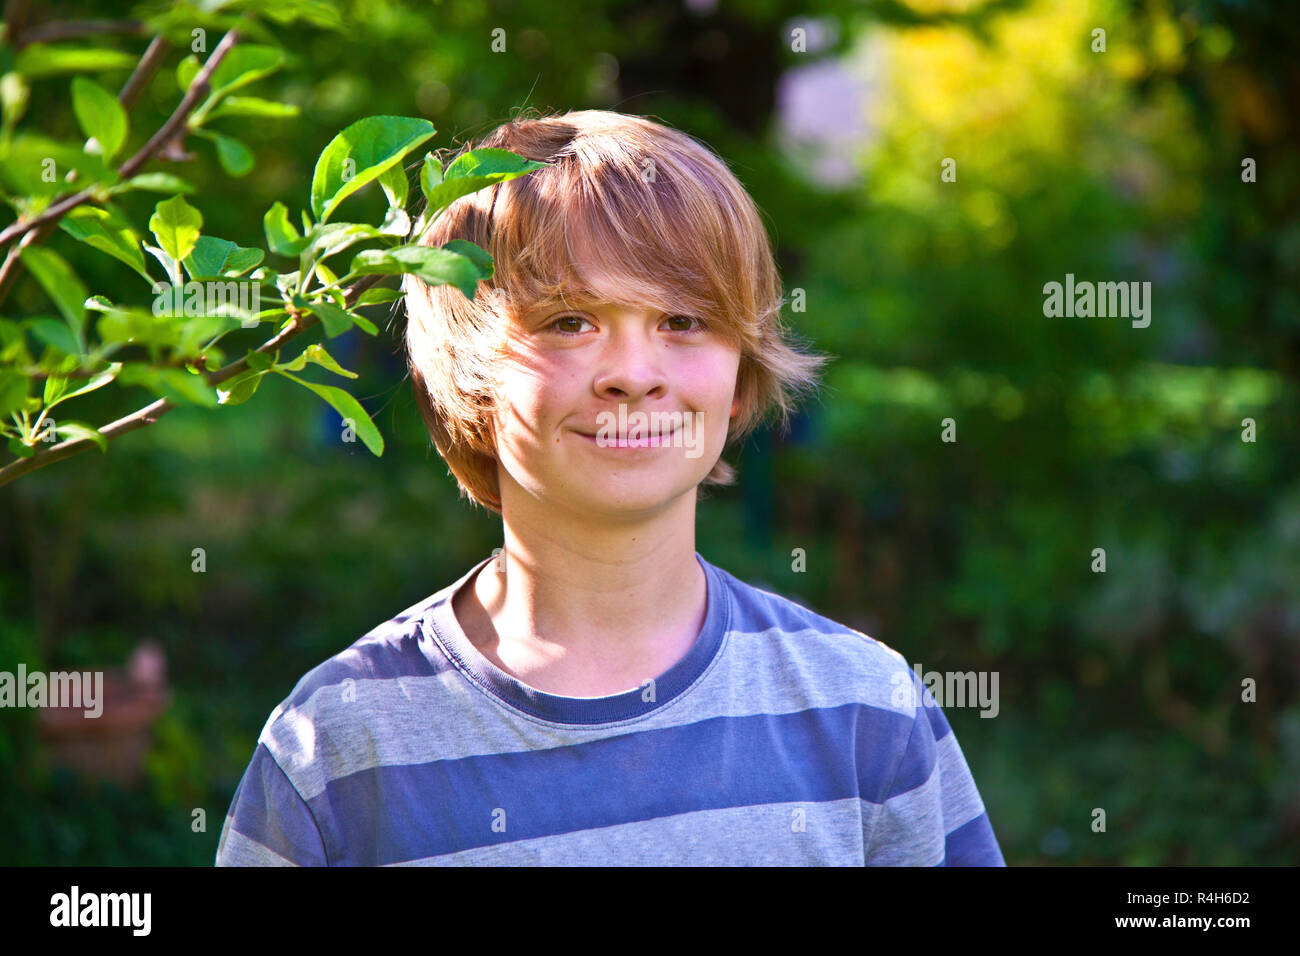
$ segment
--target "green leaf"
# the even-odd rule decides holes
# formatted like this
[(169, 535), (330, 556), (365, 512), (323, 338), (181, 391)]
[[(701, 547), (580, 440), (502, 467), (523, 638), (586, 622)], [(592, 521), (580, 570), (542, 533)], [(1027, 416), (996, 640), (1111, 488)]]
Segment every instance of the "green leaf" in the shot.
[(85, 308), (84, 303), (88, 296), (87, 289), (68, 264), (53, 250), (36, 246), (30, 246), (22, 250), (21, 257), (24, 264), (54, 302), (64, 316), (80, 342), (84, 341)]
[(327, 337), (333, 338), (351, 328), (353, 323), (352, 318), (348, 312), (327, 301), (309, 301), (299, 295), (295, 295), (293, 299), (294, 305), (301, 309), (309, 311), (320, 319), (325, 329)]
[(310, 362), (320, 365), (339, 375), (354, 379), (358, 377), (357, 373), (342, 368), (320, 344), (312, 344), (289, 363), (278, 365), (277, 368), (288, 371), (301, 371), (309, 361)]
[(246, 176), (254, 167), (254, 156), (250, 149), (241, 141), (227, 135), (208, 130), (194, 130), (197, 134), (214, 142), (220, 164), (226, 173), (234, 177)]
[(31, 446), (25, 444), (15, 437), (8, 438), (7, 446), (10, 452), (19, 457), (24, 458), (32, 457), (35, 453), (35, 449)]
[(208, 407), (216, 407), (219, 403), (219, 397), (213, 387), (201, 376), (176, 368), (154, 368), (134, 363), (123, 368), (117, 379), (121, 385), (140, 385), (167, 399), (180, 404), (192, 404)]
[(72, 80), (73, 109), (80, 127), (87, 137), (96, 140), (104, 157), (109, 160), (118, 153), (126, 141), (128, 130), (128, 118), (126, 112), (115, 96), (93, 81), (80, 75)]
[(265, 253), (262, 249), (236, 246), (227, 258), (223, 275), (228, 276), (240, 276), (257, 266), (265, 259)]
[(52, 318), (34, 318), (25, 320), (25, 324), (40, 341), (66, 355), (81, 355), (81, 349), (76, 337), (66, 323)]
[(101, 316), (96, 325), (99, 338), (105, 343), (124, 342), (155, 348), (175, 345), (180, 333), (180, 326), (169, 316), (155, 316), (152, 311), (138, 308), (118, 308)]
[(210, 236), (200, 236), (190, 254), (182, 262), (191, 280), (221, 276), (228, 255), (237, 245), (232, 241)]
[(301, 277), (299, 269), (294, 271), (285, 273), (277, 273), (273, 274), (274, 281), (282, 297), (291, 296), (297, 288)]
[(376, 228), (367, 224), (357, 223), (325, 223), (311, 232), (309, 244), (306, 248), (308, 258), (312, 260), (329, 257), (364, 239), (380, 238), (384, 235)]
[(354, 397), (342, 389), (334, 386), (320, 385), (306, 381), (290, 373), (277, 369), (279, 373), (314, 392), (331, 405), (346, 420), (350, 419), (356, 433), (371, 452), (377, 457), (381, 456), (384, 448), (384, 442), (382, 436), (364, 409)]
[(385, 170), (379, 177), (379, 183), (387, 198), (390, 208), (403, 208), (406, 203), (409, 191), (409, 182), (404, 168), (401, 163), (397, 163)]
[(62, 402), (72, 398), (98, 389), (112, 382), (118, 376), (123, 364), (119, 362), (110, 364), (108, 368), (89, 379), (87, 383), (74, 391), (60, 395), (53, 403), (46, 398), (46, 408), (52, 408)]
[(202, 67), (197, 54), (191, 54), (178, 63), (176, 74), (177, 82), (182, 92), (187, 91)]
[(30, 97), (30, 87), (18, 73), (11, 71), (6, 72), (0, 70), (3, 74), (0, 78), (0, 106), (3, 110), (3, 120), (0, 124), (0, 135), (7, 139), (13, 128), (26, 112)]
[(490, 254), (475, 243), (462, 239), (454, 239), (445, 243), (442, 248), (464, 256), (472, 260), (479, 269), (481, 278), (490, 279), (494, 273), (494, 263)]
[(355, 325), (367, 334), (372, 336), (377, 335), (378, 329), (373, 322), (353, 312), (349, 312), (350, 317)]
[(263, 45), (241, 44), (232, 48), (213, 73), (210, 82), (211, 96), (221, 97), (253, 82), (277, 70), (285, 63), (286, 57), (285, 51), (277, 47)]
[(426, 217), (430, 217), (460, 197), (497, 183), (511, 180), (551, 164), (527, 160), (511, 152), (495, 148), (482, 148), (462, 154), (447, 168), (442, 182), (424, 189), (427, 203)]
[(444, 177), (440, 160), (431, 153), (427, 153), (420, 171), (420, 185), (427, 204), (434, 188), (442, 183)]
[(264, 216), (264, 228), (269, 248), (276, 254), (286, 256), (297, 256), (306, 246), (310, 240), (300, 235), (297, 230), (289, 221), (286, 207), (277, 200)]
[(55, 430), (56, 434), (67, 439), (87, 439), (96, 443), (102, 452), (107, 452), (108, 442), (107, 438), (94, 427), (84, 422), (72, 421), (64, 421), (57, 424)]
[[(42, 211), (49, 204), (47, 200), (93, 184), (111, 181), (116, 176), (106, 165), (103, 156), (84, 152), (82, 142), (71, 143), (50, 139), (40, 135), (19, 132), (7, 140), (0, 140), (0, 179), (11, 196), (29, 201), (28, 216)], [(71, 182), (68, 177), (73, 172), (76, 176)]]
[(282, 25), (301, 21), (325, 29), (340, 31), (345, 30), (345, 22), (335, 4), (321, 0), (282, 0), (265, 8), (265, 15), (271, 20)]
[(363, 250), (352, 261), (352, 272), (356, 274), (414, 274), (430, 285), (450, 284), (455, 286), (471, 299), (483, 274), (476, 260), (452, 250), (418, 246), (403, 246), (388, 250)]
[(173, 358), (182, 357), (199, 357), (203, 344), (218, 335), (240, 327), (240, 318), (247, 313), (239, 309), (238, 301), (227, 301), (221, 305), (221, 311), (212, 311), (199, 316), (187, 317), (181, 328), (173, 352)]
[[(326, 285), (333, 285), (338, 283), (338, 275), (323, 261), (318, 261), (315, 266), (317, 274)], [(344, 299), (344, 294), (342, 290), (338, 289), (331, 289), (326, 295), (337, 304), (343, 305)]]
[(80, 49), (51, 46), (41, 43), (26, 46), (17, 56), (13, 70), (29, 80), (62, 73), (82, 73), (115, 70), (129, 70), (136, 65), (138, 57), (120, 51), (97, 48)]
[(198, 210), (188, 204), (181, 195), (158, 203), (148, 225), (162, 248), (175, 260), (183, 260), (191, 253), (199, 237), (203, 219)]
[(108, 189), (108, 193), (113, 194), (121, 192), (135, 190), (141, 190), (164, 193), (188, 193), (193, 192), (195, 187), (183, 179), (172, 174), (161, 172), (142, 173)]
[(247, 364), (250, 369), (263, 372), (268, 371), (274, 366), (275, 358), (257, 350), (249, 350), (245, 358)]
[(44, 405), (48, 407), (57, 400), (66, 388), (69, 380), (67, 376), (59, 375), (51, 375), (46, 378), (43, 391), (42, 400)]
[(241, 404), (251, 398), (258, 388), (265, 373), (257, 370), (245, 370), (227, 381), (224, 386), (218, 386), (219, 403), (223, 405), (234, 405)]
[(436, 129), (428, 120), (394, 116), (371, 116), (351, 124), (336, 136), (321, 153), (314, 170), (311, 192), (311, 209), (318, 219), (324, 223), (344, 199), (401, 161), (404, 156), (434, 135)]
[(378, 287), (365, 290), (357, 301), (356, 306), (361, 306), (391, 302), (401, 298), (402, 294), (399, 290), (383, 287)]
[(231, 241), (210, 236), (202, 236), (197, 240), (193, 252), (182, 262), (191, 279), (240, 276), (260, 263), (264, 258), (264, 250), (241, 247)]
[(72, 209), (59, 223), (59, 227), (79, 241), (108, 254), (129, 266), (147, 281), (152, 281), (146, 269), (139, 236), (134, 231), (129, 222), (114, 209), (84, 205)]
[(292, 104), (277, 102), (256, 97), (238, 97), (232, 96), (225, 99), (209, 114), (209, 118), (217, 118), (223, 116), (234, 116), (264, 118), (288, 118), (300, 115), (300, 108)]

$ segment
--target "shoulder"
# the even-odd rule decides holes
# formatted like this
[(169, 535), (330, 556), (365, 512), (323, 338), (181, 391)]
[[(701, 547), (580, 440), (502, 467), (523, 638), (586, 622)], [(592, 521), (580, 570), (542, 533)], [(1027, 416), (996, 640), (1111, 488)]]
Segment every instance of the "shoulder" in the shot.
[(837, 695), (911, 717), (914, 713), (911, 696), (913, 676), (904, 655), (884, 642), (815, 611), (787, 597), (746, 582), (719, 568), (732, 600), (729, 626), (730, 638), (740, 654), (759, 660), (770, 660), (817, 681), (821, 696)]
[(309, 670), (271, 713), (258, 739), (295, 786), (310, 792), (320, 789), (327, 778), (357, 767), (344, 767), (358, 755), (371, 764), (376, 760), (376, 729), (387, 724), (386, 737), (402, 724), (402, 709), (427, 698), (447, 665), (445, 659), (429, 654), (424, 629), (427, 610), (447, 593), (445, 589), (420, 601), (368, 631), (355, 642)]

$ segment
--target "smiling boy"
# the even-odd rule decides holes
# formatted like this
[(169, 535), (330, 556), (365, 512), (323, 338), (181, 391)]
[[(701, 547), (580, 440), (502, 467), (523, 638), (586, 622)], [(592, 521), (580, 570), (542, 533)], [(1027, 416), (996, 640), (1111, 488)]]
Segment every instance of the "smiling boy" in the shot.
[(757, 208), (722, 160), (693, 138), (644, 118), (602, 111), (582, 111), (506, 123), (477, 145), (501, 148), (551, 165), (455, 202), (423, 240), (432, 246), (467, 238), (492, 253), (497, 271), (470, 300), (454, 288), (406, 279), (408, 357), (416, 398), (430, 435), (466, 497), (502, 516), (504, 548), (308, 673), (268, 720), (222, 830), (217, 865), (537, 864), (556, 865), (1003, 865), (1001, 853), (966, 762), (945, 718), (898, 653), (871, 638), (731, 576), (696, 553), (697, 489), (735, 478), (720, 455), (773, 412), (784, 422), (796, 393), (813, 387), (822, 358), (792, 348), (780, 323), (781, 285)]

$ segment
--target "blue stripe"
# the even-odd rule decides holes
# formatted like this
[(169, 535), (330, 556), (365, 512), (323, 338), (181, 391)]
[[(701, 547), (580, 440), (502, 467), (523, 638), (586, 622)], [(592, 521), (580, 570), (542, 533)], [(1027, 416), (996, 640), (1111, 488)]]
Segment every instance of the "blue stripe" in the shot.
[(296, 792), (265, 746), (259, 743), (233, 798), (233, 829), (255, 840), (281, 856), (304, 865), (327, 865), (321, 836), (307, 805)]
[(987, 813), (983, 813), (947, 835), (945, 841), (945, 858), (941, 866), (1006, 866), (992, 829)]
[[(881, 745), (905, 732), (911, 720), (895, 712), (855, 704), (786, 714), (720, 718), (546, 750), (486, 755), (407, 766), (383, 766), (331, 781), (322, 794), (310, 801), (317, 818), (338, 829), (327, 834), (331, 845), (343, 848), (346, 858), (334, 863), (395, 863), (474, 848), (704, 810), (786, 802), (824, 802), (858, 796), (876, 802), (879, 794), (861, 793), (862, 782), (883, 780), (896, 746)], [(493, 832), (494, 811), (504, 811), (505, 832)]]

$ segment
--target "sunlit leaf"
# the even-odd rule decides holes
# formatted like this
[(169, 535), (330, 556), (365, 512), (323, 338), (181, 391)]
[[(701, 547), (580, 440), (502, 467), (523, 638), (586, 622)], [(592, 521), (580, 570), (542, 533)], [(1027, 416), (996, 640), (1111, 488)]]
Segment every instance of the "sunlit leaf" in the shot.
[(183, 197), (178, 196), (158, 203), (148, 225), (163, 249), (175, 260), (182, 260), (191, 253), (199, 237), (203, 219), (201, 213), (185, 201)]
[(433, 136), (436, 131), (432, 123), (423, 119), (395, 116), (371, 116), (351, 124), (336, 136), (320, 154), (314, 171), (311, 190), (311, 209), (318, 219), (323, 223), (346, 197), (380, 176), (392, 166), (400, 162), (405, 155)]
[(83, 76), (77, 76), (71, 81), (73, 111), (82, 130), (88, 138), (95, 138), (105, 158), (110, 159), (117, 154), (125, 142), (129, 127), (128, 118), (125, 110), (115, 96), (93, 81)]

